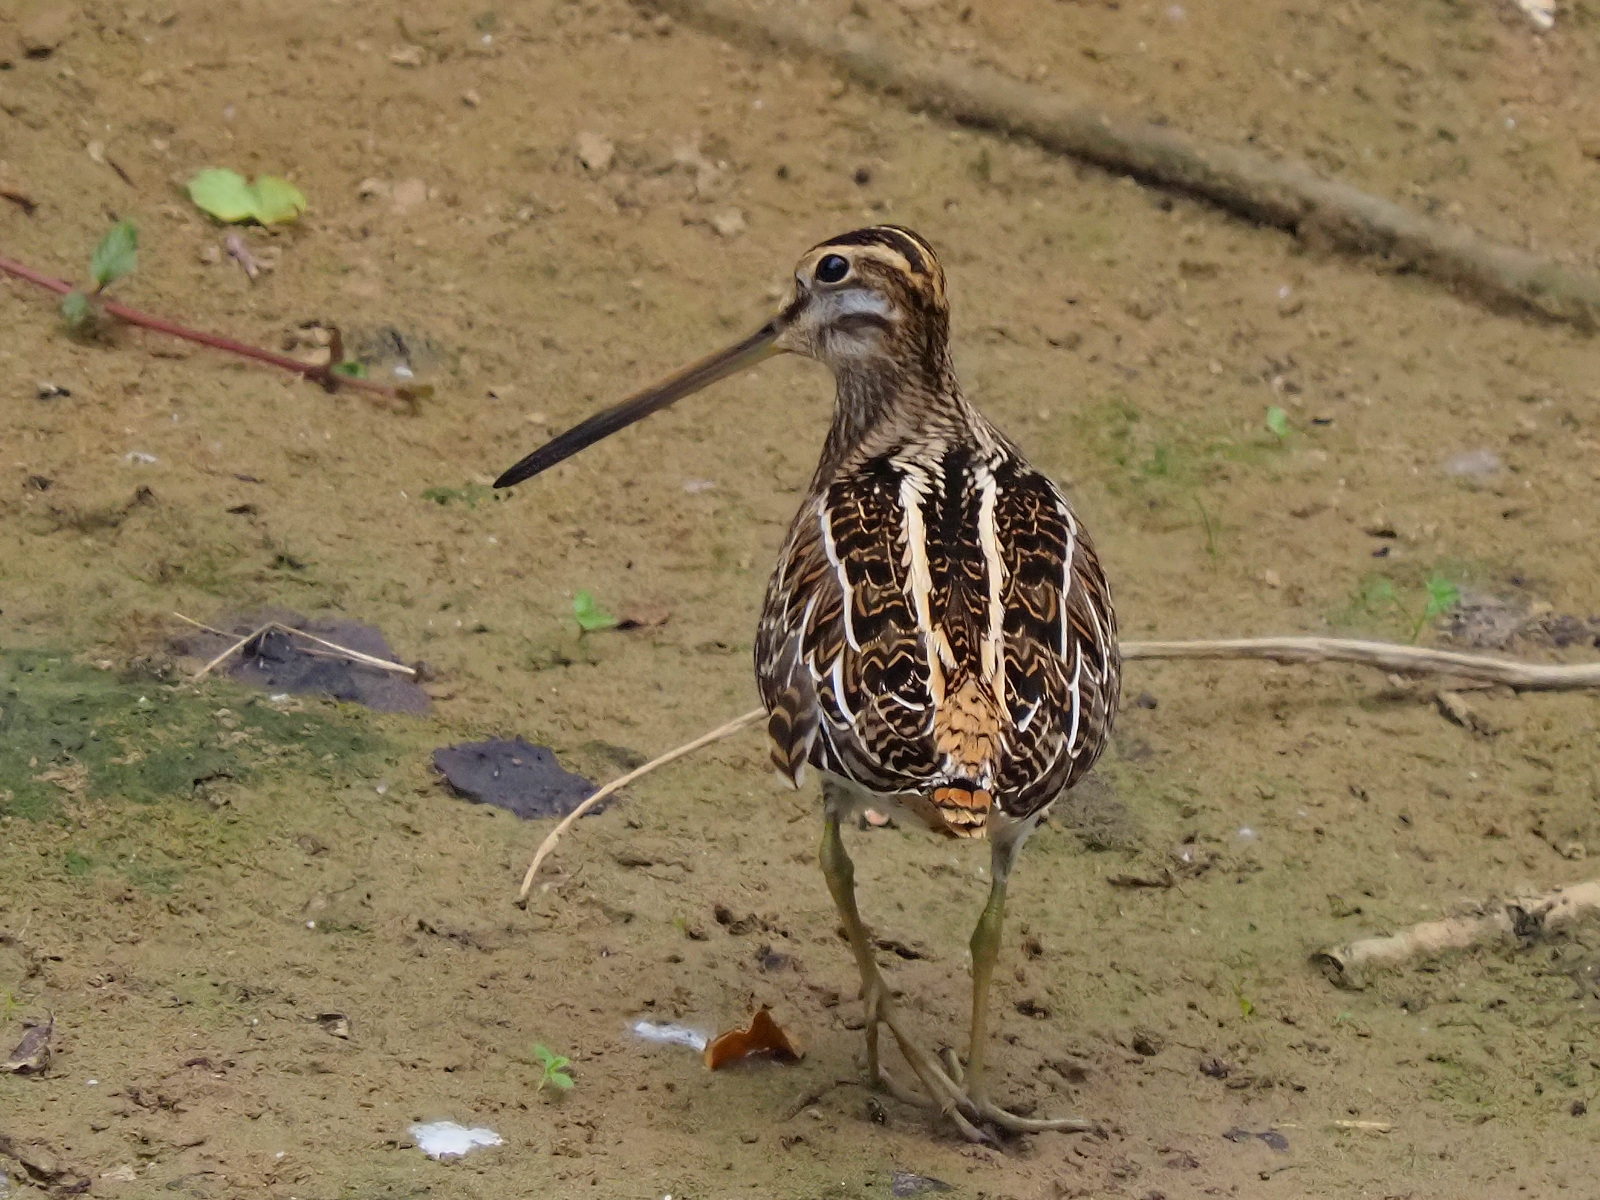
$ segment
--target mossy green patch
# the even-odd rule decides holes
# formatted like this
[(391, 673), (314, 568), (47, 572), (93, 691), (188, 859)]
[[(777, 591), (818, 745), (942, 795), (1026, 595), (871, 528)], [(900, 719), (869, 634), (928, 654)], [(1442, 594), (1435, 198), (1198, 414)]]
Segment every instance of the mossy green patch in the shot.
[[(63, 796), (120, 797), (143, 803), (187, 797), (219, 781), (242, 781), (268, 767), (291, 767), (298, 772), (334, 778), (381, 751), (385, 740), (365, 726), (362, 713), (301, 711), (280, 708), (262, 697), (217, 681), (200, 686), (125, 678), (77, 663), (67, 655), (33, 651), (0, 651), (0, 813), (38, 819), (51, 815)], [(86, 873), (89, 859), (73, 851), (64, 863), (69, 873)]]
[(1279, 460), (1285, 452), (1284, 439), (1267, 431), (1250, 431), (1240, 436), (1195, 430), (1145, 414), (1122, 397), (1114, 396), (1085, 408), (1075, 419), (1081, 444), (1116, 470), (1108, 472), (1106, 481), (1113, 494), (1130, 493), (1148, 502), (1170, 503), (1199, 488), (1229, 480), (1232, 467), (1265, 465)]

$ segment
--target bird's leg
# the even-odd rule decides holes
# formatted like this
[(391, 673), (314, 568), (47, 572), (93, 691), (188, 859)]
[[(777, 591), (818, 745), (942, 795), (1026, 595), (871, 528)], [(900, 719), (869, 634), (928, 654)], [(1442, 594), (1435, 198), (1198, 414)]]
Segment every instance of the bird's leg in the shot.
[(831, 811), (826, 818), (819, 859), (829, 889), (840, 915), (858, 966), (867, 1018), (865, 1025), (868, 1073), (875, 1082), (880, 1076), (878, 1053), (878, 1016), (886, 988), (876, 964), (870, 938), (861, 920), (855, 897), (853, 863), (844, 848), (837, 817)]
[[(963, 1092), (927, 1053), (910, 1040), (903, 1027), (876, 962), (871, 939), (861, 919), (855, 898), (853, 865), (843, 846), (838, 815), (831, 802), (827, 812), (819, 860), (857, 962), (862, 983), (869, 1078), (904, 1102), (936, 1108), (950, 1116), (965, 1137), (973, 1141), (989, 1141), (959, 1109), (972, 1107)], [(880, 1066), (878, 1051), (878, 1023), (887, 1025), (911, 1068), (929, 1094), (924, 1098), (898, 1082)]]
[(1032, 1119), (1017, 1116), (993, 1104), (988, 1097), (988, 1086), (985, 1074), (985, 1057), (990, 986), (1001, 940), (1008, 879), (1020, 842), (998, 839), (993, 843), (991, 892), (971, 938), (973, 993), (969, 1051), (964, 1077), (957, 1076), (978, 1115), (1000, 1127), (1014, 1132), (1061, 1131), (1088, 1131), (1095, 1128), (1095, 1123), (1076, 1118)]

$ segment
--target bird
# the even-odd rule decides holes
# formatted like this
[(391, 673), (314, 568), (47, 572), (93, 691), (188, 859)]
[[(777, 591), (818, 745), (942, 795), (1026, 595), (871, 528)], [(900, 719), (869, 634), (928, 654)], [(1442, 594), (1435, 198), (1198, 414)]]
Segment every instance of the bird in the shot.
[[(986, 1061), (989, 993), (1000, 946), (1009, 879), (1024, 843), (1053, 804), (1089, 771), (1107, 743), (1118, 708), (1121, 668), (1111, 593), (1095, 546), (1064, 492), (965, 397), (952, 361), (946, 275), (931, 243), (901, 225), (873, 225), (831, 238), (803, 254), (778, 312), (755, 332), (560, 434), (500, 475), (496, 488), (516, 485), (667, 405), (777, 353), (802, 354), (830, 367), (836, 383), (835, 406), (816, 469), (780, 550), (760, 615), (753, 654), (774, 771), (781, 783), (799, 789), (812, 769), (820, 776), (823, 826), (819, 862), (861, 976), (868, 1081), (901, 1100), (942, 1113), (969, 1141), (994, 1141), (998, 1134), (1095, 1128), (1085, 1119), (1021, 1117), (992, 1101)], [(912, 1036), (877, 964), (873, 940), (857, 908), (853, 867), (840, 830), (868, 807), (918, 823), (946, 838), (989, 841), (992, 887), (970, 941), (972, 1000), (967, 1057), (927, 1052)], [(879, 1027), (887, 1028), (921, 1089), (900, 1080), (879, 1061)]]

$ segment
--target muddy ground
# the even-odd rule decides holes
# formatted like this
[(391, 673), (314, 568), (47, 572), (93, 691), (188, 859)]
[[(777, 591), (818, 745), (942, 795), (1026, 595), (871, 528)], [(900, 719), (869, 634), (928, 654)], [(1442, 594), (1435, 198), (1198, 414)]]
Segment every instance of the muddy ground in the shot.
[[(98, 344), (67, 337), (46, 292), (0, 285), (0, 990), (6, 1051), (27, 1019), (55, 1015), (55, 1062), (43, 1077), (0, 1077), (0, 1131), (110, 1196), (887, 1197), (897, 1169), (948, 1181), (961, 1196), (1583, 1196), (1600, 1173), (1600, 934), (1472, 953), (1339, 992), (1307, 960), (1318, 946), (1445, 913), (1461, 902), (1592, 877), (1600, 840), (1599, 711), (1592, 696), (1470, 695), (1489, 734), (1450, 724), (1421, 691), (1352, 668), (1132, 664), (1126, 713), (1097, 777), (1030, 844), (1016, 880), (995, 1006), (999, 1094), (1103, 1121), (1103, 1136), (1043, 1135), (980, 1150), (888, 1099), (874, 1121), (859, 1073), (855, 976), (815, 863), (816, 797), (775, 791), (753, 732), (652, 776), (565, 842), (525, 912), (511, 902), (544, 825), (465, 803), (439, 786), (428, 753), (463, 737), (522, 734), (600, 779), (754, 706), (749, 647), (765, 575), (826, 428), (831, 393), (819, 367), (779, 361), (654, 419), (507, 497), (483, 485), (555, 429), (760, 321), (799, 252), (830, 233), (885, 218), (915, 226), (942, 250), (952, 283), (957, 359), (974, 398), (1070, 491), (1099, 542), (1129, 638), (1341, 631), (1442, 642), (1425, 609), (1429, 579), (1552, 617), (1596, 612), (1597, 350), (1572, 329), (1489, 312), (1407, 272), (1314, 252), (1195, 203), (905, 110), (829, 75), (614, 3), (278, 1), (0, 6), (0, 182), (39, 204), (0, 203), (0, 252), (76, 280), (110, 220), (131, 216), (142, 235), (140, 270), (115, 288), (125, 302), (273, 347), (310, 322), (337, 324), (383, 380), (399, 362), (436, 389), (414, 414), (126, 329)], [(1549, 35), (1495, 0), (1313, 4), (814, 1), (813, 14), (1193, 130), (1293, 157), (1495, 237), (1600, 266), (1600, 9), (1565, 3)], [(173, 610), (203, 619), (264, 605), (368, 621), (438, 672), (425, 718), (183, 681)], [(852, 835), (867, 918), (916, 957), (884, 956), (924, 1039), (960, 1046), (966, 1010), (965, 942), (985, 890), (982, 852), (895, 829)], [(252, 284), (179, 186), (206, 165), (290, 174), (312, 205), (297, 226), (243, 237), (276, 267)], [(639, 1015), (717, 1029), (766, 1001), (806, 1045), (804, 1062), (707, 1073), (691, 1050), (640, 1043), (626, 1028)], [(409, 1124), (436, 1117), (495, 1128), (507, 1144), (440, 1165), (410, 1145)], [(666, 624), (578, 638), (572, 600), (584, 588), (615, 613), (670, 611)], [(1595, 656), (1548, 619), (1507, 649), (1554, 662)], [(1185, 841), (1204, 866), (1168, 887), (1116, 887), (1113, 876), (1161, 876)], [(574, 1089), (539, 1091), (536, 1043), (573, 1058)]]

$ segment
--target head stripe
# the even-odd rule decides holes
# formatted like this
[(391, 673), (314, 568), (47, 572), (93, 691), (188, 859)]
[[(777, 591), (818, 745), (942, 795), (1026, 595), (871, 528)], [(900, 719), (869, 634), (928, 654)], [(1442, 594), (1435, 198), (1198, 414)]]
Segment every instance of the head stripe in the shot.
[(931, 276), (929, 261), (934, 259), (932, 248), (918, 236), (900, 227), (884, 225), (861, 229), (835, 237), (817, 247), (830, 246), (877, 246), (895, 251), (903, 257), (914, 274)]

